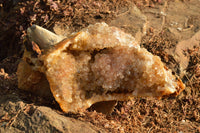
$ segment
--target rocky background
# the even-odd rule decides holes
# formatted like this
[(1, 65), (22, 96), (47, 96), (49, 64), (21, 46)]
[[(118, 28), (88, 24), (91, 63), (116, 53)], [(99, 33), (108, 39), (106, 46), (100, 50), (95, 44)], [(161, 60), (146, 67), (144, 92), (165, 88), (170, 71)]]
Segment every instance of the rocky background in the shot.
[[(0, 95), (0, 132), (71, 132), (75, 133), (79, 132), (83, 133), (108, 132), (146, 132), (150, 133), (165, 132), (189, 133), (200, 132), (200, 37), (200, 0), (36, 0), (1, 0), (0, 3)], [(118, 102), (112, 113), (107, 115), (89, 110), (80, 114), (67, 114), (62, 112), (55, 100), (43, 98), (18, 89), (16, 72), (18, 64), (25, 48), (24, 43), (27, 27), (33, 24), (37, 24), (58, 34), (67, 35), (72, 32), (77, 31), (87, 26), (98, 22), (105, 22), (110, 25), (118, 27), (133, 35), (140, 44), (153, 54), (160, 56), (162, 60), (168, 68), (172, 69), (173, 73), (180, 76), (186, 85), (186, 89), (178, 96), (174, 98), (157, 99), (153, 98), (135, 98), (126, 102)]]

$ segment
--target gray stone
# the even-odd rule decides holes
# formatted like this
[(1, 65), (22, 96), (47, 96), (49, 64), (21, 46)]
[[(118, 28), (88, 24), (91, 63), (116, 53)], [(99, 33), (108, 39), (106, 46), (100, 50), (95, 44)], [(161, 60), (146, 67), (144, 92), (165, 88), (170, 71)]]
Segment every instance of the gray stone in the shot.
[(9, 95), (2, 96), (0, 99), (0, 118), (6, 117), (4, 118), (9, 120), (7, 120), (0, 122), (0, 131), (1, 133), (6, 132), (6, 133), (13, 132), (19, 133), (23, 132), (36, 133), (34, 132), (59, 133), (97, 133), (107, 132), (95, 126), (88, 122), (84, 122), (76, 119), (75, 118), (71, 118), (60, 114), (51, 109), (52, 108), (41, 106), (36, 106), (32, 104), (27, 104), (22, 101), (16, 94), (7, 94)]

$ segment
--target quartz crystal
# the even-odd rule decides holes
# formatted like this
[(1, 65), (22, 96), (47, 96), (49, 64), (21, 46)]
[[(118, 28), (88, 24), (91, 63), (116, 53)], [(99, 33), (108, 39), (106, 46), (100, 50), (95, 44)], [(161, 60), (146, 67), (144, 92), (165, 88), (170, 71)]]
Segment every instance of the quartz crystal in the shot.
[[(31, 38), (36, 38), (34, 34), (36, 30), (40, 30), (39, 26), (34, 26), (34, 28), (28, 28), (28, 34), (31, 41), (37, 43), (42, 52), (35, 57), (32, 56), (33, 52), (26, 50), (24, 53), (23, 59), (19, 65), (17, 73), (18, 75), (18, 84), (19, 88), (42, 94), (43, 95), (49, 95), (49, 89), (64, 112), (73, 112), (75, 113), (86, 109), (95, 103), (99, 102), (114, 101), (121, 101), (128, 100), (133, 97), (144, 96), (160, 97), (169, 96), (177, 96), (185, 87), (181, 80), (172, 74), (171, 70), (167, 69), (161, 61), (161, 59), (157, 56), (153, 55), (144, 48), (141, 48), (139, 44), (135, 41), (134, 37), (115, 27), (111, 27), (104, 23), (98, 23), (89, 26), (76, 33), (73, 33), (69, 36), (65, 38), (58, 37), (56, 40), (56, 35), (53, 35), (54, 40), (50, 37), (46, 38), (51, 38), (52, 42), (56, 42), (52, 47), (52, 43), (48, 46), (47, 41), (37, 41)], [(40, 37), (45, 39), (45, 35)]]

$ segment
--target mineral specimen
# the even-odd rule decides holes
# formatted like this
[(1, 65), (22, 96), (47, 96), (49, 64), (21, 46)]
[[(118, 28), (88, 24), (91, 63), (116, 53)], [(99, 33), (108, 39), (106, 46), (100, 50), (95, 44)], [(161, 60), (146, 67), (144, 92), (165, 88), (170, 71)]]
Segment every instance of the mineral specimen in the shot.
[(166, 68), (159, 57), (153, 55), (139, 45), (132, 36), (115, 27), (110, 27), (105, 23), (97, 23), (97, 24), (88, 26), (88, 27), (64, 39), (63, 38), (35, 25), (28, 29), (28, 36), (34, 47), (42, 50), (38, 53), (36, 49), (37, 56), (33, 56), (33, 51), (26, 50), (24, 53), (23, 59), (19, 65), (17, 73), (18, 75), (18, 84), (19, 88), (32, 91), (44, 95), (49, 95), (49, 87), (55, 99), (59, 104), (61, 108), (65, 112), (77, 112), (86, 109), (95, 103), (105, 101), (124, 101), (136, 96), (148, 96), (159, 97), (177, 95), (184, 89), (184, 85), (180, 79), (174, 76), (170, 70)]

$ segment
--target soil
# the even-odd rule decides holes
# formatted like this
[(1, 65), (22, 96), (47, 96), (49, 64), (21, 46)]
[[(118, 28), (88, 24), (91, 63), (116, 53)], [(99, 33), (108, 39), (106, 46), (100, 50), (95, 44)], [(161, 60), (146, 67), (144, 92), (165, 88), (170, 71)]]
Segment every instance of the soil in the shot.
[[(40, 0), (36, 1), (32, 0), (4, 0), (0, 2), (0, 97), (0, 132), (127, 132), (150, 132), (155, 133), (159, 132), (196, 133), (200, 132), (200, 37), (200, 1), (198, 0), (139, 0), (97, 0), (93, 1), (81, 0)], [(25, 48), (23, 43), (25, 39), (27, 27), (33, 24), (36, 24), (60, 34), (66, 35), (97, 22), (105, 22), (110, 25), (114, 25), (135, 36), (139, 43), (149, 51), (154, 54), (160, 56), (162, 60), (168, 68), (172, 69), (173, 73), (180, 76), (187, 87), (179, 96), (175, 97), (161, 99), (140, 97), (124, 102), (118, 102), (111, 114), (107, 115), (90, 110), (90, 109), (80, 114), (63, 113), (54, 99), (47, 99), (18, 89), (16, 72), (18, 64)], [(58, 30), (57, 26), (61, 28), (65, 30)]]

